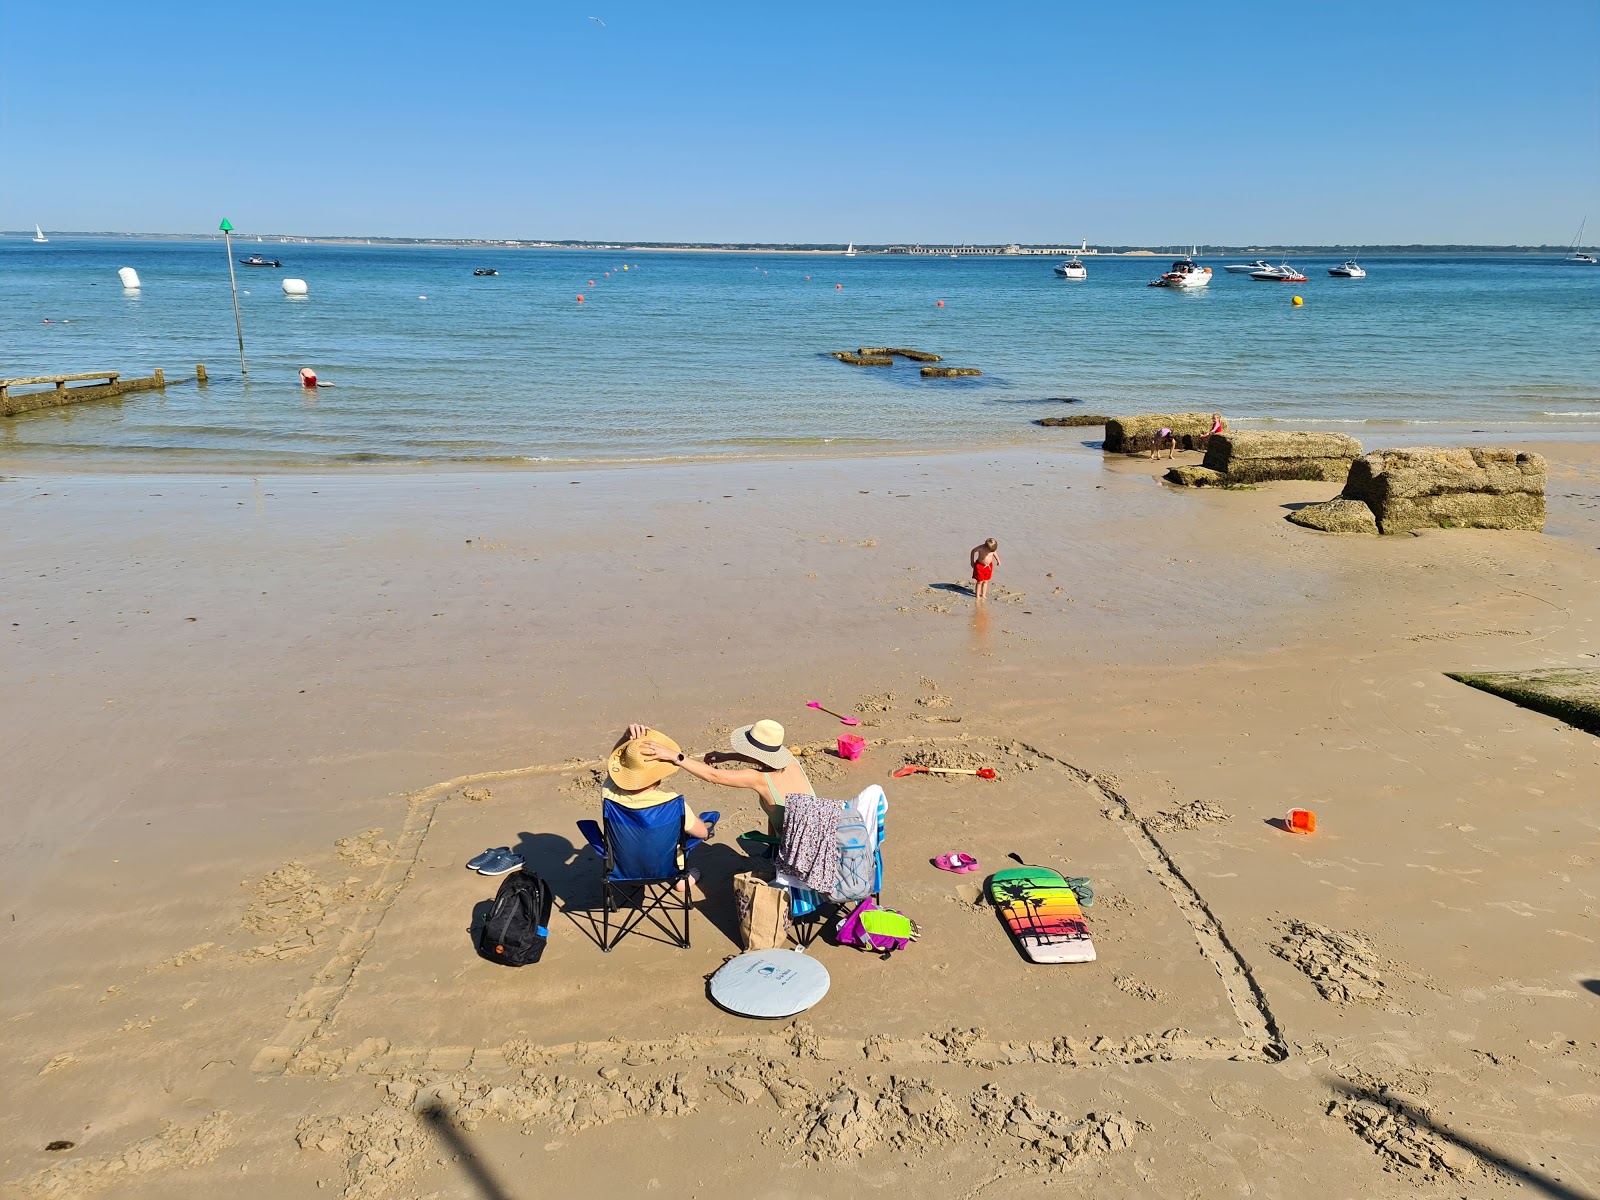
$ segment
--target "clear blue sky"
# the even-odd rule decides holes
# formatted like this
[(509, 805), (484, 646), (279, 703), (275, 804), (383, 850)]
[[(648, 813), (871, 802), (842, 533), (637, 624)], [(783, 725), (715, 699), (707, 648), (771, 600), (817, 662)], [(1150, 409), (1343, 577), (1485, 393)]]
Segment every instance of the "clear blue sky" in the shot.
[(255, 4), (83, 0), (47, 5), (0, 0), (0, 227), (184, 232), (213, 229), (224, 214), (241, 230), (422, 236), (801, 241), (1077, 241), (1096, 243), (1567, 243), (1587, 214), (1590, 242), (1600, 240), (1600, 0), (1193, 3), (703, 3), (662, 0), (530, 0), (443, 4), (341, 0)]

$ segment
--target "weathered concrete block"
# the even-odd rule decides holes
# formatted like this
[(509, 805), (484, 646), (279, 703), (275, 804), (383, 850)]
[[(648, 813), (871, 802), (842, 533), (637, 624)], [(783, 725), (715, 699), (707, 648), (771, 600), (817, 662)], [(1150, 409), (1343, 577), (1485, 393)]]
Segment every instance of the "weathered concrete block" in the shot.
[(1362, 445), (1355, 439), (1345, 434), (1295, 431), (1241, 431), (1220, 433), (1207, 439), (1204, 466), (1227, 476), (1229, 482), (1254, 483), (1275, 480), (1317, 480), (1341, 483), (1347, 479), (1352, 462), (1362, 454)]
[(1154, 446), (1154, 434), (1163, 427), (1172, 429), (1179, 449), (1202, 449), (1201, 437), (1211, 430), (1213, 422), (1211, 413), (1179, 413), (1175, 414), (1144, 414), (1107, 420), (1103, 449), (1105, 453), (1139, 454), (1149, 452)]
[(1600, 737), (1600, 671), (1558, 668), (1544, 668), (1517, 672), (1473, 673), (1447, 673), (1450, 678), (1501, 697), (1519, 705), (1557, 718)]
[(1392, 534), (1430, 527), (1461, 527), (1542, 530), (1545, 523), (1546, 460), (1537, 453), (1501, 448), (1456, 448), (1421, 447), (1373, 452), (1354, 461), (1341, 498), (1363, 501), (1372, 509), (1381, 533)]
[(1179, 486), (1201, 487), (1212, 486), (1225, 486), (1231, 481), (1219, 472), (1204, 466), (1185, 465), (1172, 467), (1163, 475), (1166, 481)]
[(1371, 509), (1361, 501), (1337, 498), (1326, 502), (1306, 506), (1290, 513), (1288, 519), (1292, 522), (1305, 527), (1335, 534), (1359, 533), (1376, 534), (1380, 531)]

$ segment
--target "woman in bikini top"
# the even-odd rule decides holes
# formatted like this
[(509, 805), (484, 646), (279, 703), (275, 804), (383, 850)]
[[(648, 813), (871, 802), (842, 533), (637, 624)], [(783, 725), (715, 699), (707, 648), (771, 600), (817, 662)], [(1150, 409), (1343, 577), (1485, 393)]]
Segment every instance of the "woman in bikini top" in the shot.
[(816, 795), (814, 787), (796, 758), (783, 744), (784, 727), (776, 721), (763, 720), (733, 731), (730, 737), (732, 752), (708, 752), (700, 761), (647, 740), (641, 748), (643, 756), (654, 761), (671, 761), (696, 778), (720, 785), (752, 790), (768, 817), (769, 832), (775, 836), (780, 832), (786, 797), (792, 794)]

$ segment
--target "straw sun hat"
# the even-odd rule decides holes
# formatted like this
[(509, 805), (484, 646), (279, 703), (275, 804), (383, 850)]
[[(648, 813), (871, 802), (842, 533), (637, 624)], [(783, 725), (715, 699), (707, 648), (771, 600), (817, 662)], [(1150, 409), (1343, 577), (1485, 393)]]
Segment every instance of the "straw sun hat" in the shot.
[(613, 784), (623, 791), (639, 791), (652, 786), (680, 769), (675, 763), (647, 760), (642, 753), (642, 744), (646, 739), (675, 753), (681, 751), (677, 742), (655, 729), (648, 729), (641, 739), (631, 740), (624, 738), (612, 751), (607, 764), (608, 773)]
[(781, 769), (796, 761), (793, 754), (784, 747), (785, 730), (780, 723), (770, 720), (762, 720), (753, 724), (734, 730), (730, 738), (732, 748), (740, 754), (775, 769)]

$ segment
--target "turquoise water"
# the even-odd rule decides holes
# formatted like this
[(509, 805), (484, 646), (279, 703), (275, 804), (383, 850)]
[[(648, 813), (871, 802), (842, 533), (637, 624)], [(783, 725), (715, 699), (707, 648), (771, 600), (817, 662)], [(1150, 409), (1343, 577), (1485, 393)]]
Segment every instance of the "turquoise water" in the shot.
[[(284, 260), (281, 270), (238, 267), (249, 374), (241, 380), (222, 244), (57, 238), (46, 245), (0, 240), (0, 377), (104, 369), (182, 376), (203, 361), (212, 382), (0, 422), (0, 450), (13, 458), (304, 463), (618, 460), (998, 444), (1060, 438), (1030, 424), (1033, 417), (1071, 411), (1051, 398), (1078, 397), (1087, 412), (1222, 410), (1234, 421), (1297, 424), (1488, 422), (1600, 429), (1600, 271), (1549, 258), (1420, 256), (1365, 259), (1367, 280), (1328, 278), (1336, 259), (1294, 259), (1311, 278), (1305, 285), (1264, 284), (1220, 270), (1203, 293), (1145, 288), (1169, 260), (1089, 258), (1087, 282), (1057, 280), (1046, 258), (927, 258), (355, 247), (237, 243), (235, 258), (257, 250)], [(985, 373), (972, 380), (923, 380), (914, 365), (850, 368), (826, 352), (872, 344), (918, 346)], [(302, 365), (336, 385), (307, 394), (296, 381)], [(285, 298), (280, 280), (305, 278), (309, 297)], [(115, 272), (135, 267), (144, 287), (126, 294)], [(473, 278), (475, 266), (498, 267), (499, 277)]]

